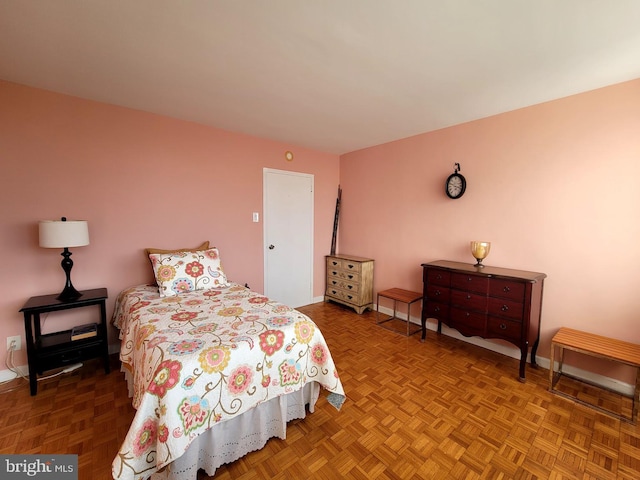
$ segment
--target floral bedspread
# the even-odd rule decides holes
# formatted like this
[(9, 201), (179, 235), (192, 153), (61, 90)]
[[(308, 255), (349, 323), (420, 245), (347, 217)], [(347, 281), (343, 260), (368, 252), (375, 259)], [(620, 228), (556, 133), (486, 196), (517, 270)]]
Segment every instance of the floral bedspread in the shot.
[(301, 389), (307, 382), (318, 381), (329, 393), (329, 401), (339, 409), (344, 399), (344, 392), (327, 345), (319, 329), (310, 318), (291, 308), (233, 283), (228, 287), (197, 291), (161, 298), (155, 286), (136, 286), (122, 292), (117, 299), (112, 323), (120, 330), (122, 367), (132, 375), (133, 405), (137, 411), (129, 431), (112, 465), (113, 477), (117, 479), (134, 479), (146, 478), (182, 455), (194, 438), (216, 424), (238, 415), (272, 398)]

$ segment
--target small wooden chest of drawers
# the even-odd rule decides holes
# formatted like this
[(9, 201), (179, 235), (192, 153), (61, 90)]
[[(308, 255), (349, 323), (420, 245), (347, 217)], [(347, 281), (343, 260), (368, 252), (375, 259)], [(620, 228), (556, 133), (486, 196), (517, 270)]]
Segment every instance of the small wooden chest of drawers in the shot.
[(441, 333), (442, 322), (457, 330), (464, 336), (475, 336), (505, 340), (517, 346), (521, 352), (519, 379), (525, 381), (525, 364), (529, 346), (532, 346), (531, 355), (531, 366), (536, 366), (536, 355), (539, 339), (543, 285), (545, 274), (541, 273), (490, 267), (479, 267), (469, 264), (441, 260), (423, 265), (423, 286), (422, 339), (426, 337), (426, 318), (434, 318), (438, 320), (438, 333)]
[(374, 260), (350, 255), (337, 254), (326, 256), (326, 282), (325, 301), (333, 301), (354, 308), (358, 315), (368, 308), (372, 311), (373, 303), (373, 276)]

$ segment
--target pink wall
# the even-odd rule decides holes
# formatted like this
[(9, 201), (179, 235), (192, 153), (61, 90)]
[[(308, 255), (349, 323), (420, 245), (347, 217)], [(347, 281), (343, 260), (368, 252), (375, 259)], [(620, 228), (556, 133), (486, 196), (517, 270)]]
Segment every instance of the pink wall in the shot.
[[(640, 266), (640, 186), (640, 79), (606, 88), (350, 153), (341, 157), (340, 180), (343, 191), (340, 232), (340, 252), (375, 258), (375, 291), (396, 286), (421, 291), (421, 263), (439, 259), (473, 262), (468, 246), (471, 239), (493, 242), (486, 264), (546, 273), (542, 323), (542, 341), (538, 355), (548, 358), (551, 337), (562, 325), (640, 343), (640, 297), (636, 280)], [(461, 199), (451, 200), (444, 194), (444, 181), (453, 170), (458, 161), (467, 180), (467, 191)], [(631, 373), (608, 364), (595, 366), (601, 373), (631, 382)]]
[[(338, 156), (137, 111), (80, 99), (0, 81), (0, 153), (2, 169), (0, 195), (2, 230), (0, 245), (4, 253), (0, 278), (3, 293), (0, 299), (0, 340), (4, 346), (6, 336), (25, 335), (20, 308), (29, 296), (57, 293), (64, 285), (60, 251), (38, 248), (37, 221), (62, 217), (89, 220), (91, 245), (72, 250), (74, 263), (72, 282), (77, 289), (109, 287), (109, 314), (118, 291), (129, 286), (149, 281), (153, 276), (142, 250), (147, 247), (170, 248), (197, 245), (207, 239), (220, 249), (224, 267), (231, 280), (249, 285), (260, 292), (263, 287), (263, 223), (252, 223), (252, 211), (262, 212), (263, 167), (314, 174), (315, 187), (315, 223), (314, 296), (322, 296), (324, 292), (324, 255), (329, 254), (339, 173)], [(27, 364), (24, 350), (15, 358), (18, 365)], [(296, 154), (293, 163), (284, 159), (286, 149)], [(112, 342), (116, 342), (115, 332), (111, 330)]]

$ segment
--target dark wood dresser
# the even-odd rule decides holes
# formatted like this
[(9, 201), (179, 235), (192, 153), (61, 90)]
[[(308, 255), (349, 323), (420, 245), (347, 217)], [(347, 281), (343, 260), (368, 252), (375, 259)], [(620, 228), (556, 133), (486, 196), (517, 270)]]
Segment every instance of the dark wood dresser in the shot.
[(521, 351), (519, 380), (525, 382), (525, 367), (528, 350), (531, 345), (531, 366), (536, 367), (536, 353), (539, 342), (543, 285), (547, 274), (486, 266), (482, 267), (458, 262), (441, 260), (423, 264), (423, 283), (422, 340), (426, 337), (426, 318), (438, 319), (438, 333), (441, 333), (442, 322), (457, 330), (464, 336), (477, 336), (488, 339), (501, 339), (516, 345)]

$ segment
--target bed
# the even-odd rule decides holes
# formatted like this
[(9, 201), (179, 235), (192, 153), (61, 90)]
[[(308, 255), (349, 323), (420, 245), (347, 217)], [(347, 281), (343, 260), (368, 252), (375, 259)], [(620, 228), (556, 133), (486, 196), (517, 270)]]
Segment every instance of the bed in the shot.
[(124, 441), (112, 464), (113, 479), (195, 479), (200, 468), (212, 476), (218, 467), (264, 446), (270, 437), (285, 438), (287, 422), (312, 412), (321, 390), (326, 389), (328, 402), (339, 409), (346, 398), (334, 363), (322, 333), (310, 318), (294, 309), (270, 299), (243, 286), (228, 282), (220, 265), (218, 249), (149, 254), (158, 284), (134, 286), (121, 292), (116, 301), (112, 323), (118, 328), (121, 342), (120, 358), (136, 414)]

